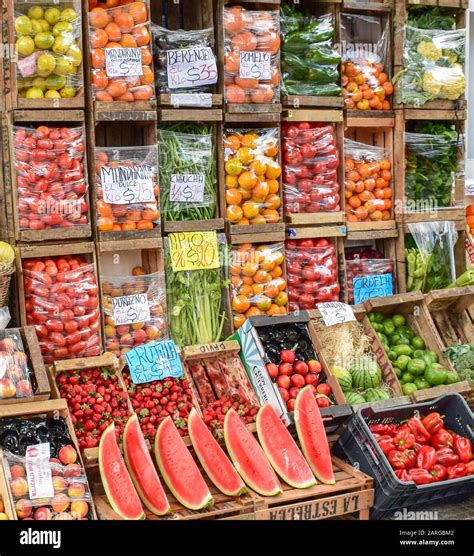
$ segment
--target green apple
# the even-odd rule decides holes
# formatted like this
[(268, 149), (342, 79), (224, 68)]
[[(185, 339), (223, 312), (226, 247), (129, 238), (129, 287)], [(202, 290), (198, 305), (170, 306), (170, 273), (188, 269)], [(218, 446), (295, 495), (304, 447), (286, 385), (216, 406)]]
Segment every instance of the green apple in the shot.
[(29, 99), (35, 99), (44, 98), (44, 94), (40, 87), (30, 87), (26, 92), (26, 98)]
[(51, 32), (47, 31), (48, 32), (40, 32), (34, 37), (34, 41), (37, 47), (42, 50), (48, 50), (54, 45), (55, 39)]
[(35, 77), (32, 82), (32, 86), (40, 88), (43, 92), (46, 90), (46, 80), (42, 77)]
[(54, 45), (53, 43), (52, 50), (57, 54), (61, 54), (59, 55), (65, 54), (69, 49), (74, 39), (70, 36), (57, 36), (54, 40)]
[(59, 20), (61, 13), (61, 12), (58, 8), (54, 7), (50, 7), (45, 11), (44, 15), (44, 19), (51, 25), (52, 25), (56, 24)]
[(63, 75), (69, 75), (75, 72), (75, 69), (71, 61), (64, 57), (61, 57), (56, 59), (56, 66), (54, 70), (54, 74), (62, 76)]
[(65, 8), (61, 13), (59, 20), (61, 21), (65, 21), (72, 22), (78, 18), (78, 16), (75, 10), (71, 8)]
[(22, 36), (17, 39), (16, 44), (16, 48), (18, 53), (22, 56), (28, 56), (33, 53), (35, 49), (35, 45), (34, 41), (31, 37), (27, 36)]
[(39, 20), (32, 19), (31, 21), (32, 27), (32, 35), (35, 35), (43, 31), (42, 30), (41, 24)]
[(51, 74), (54, 70), (56, 66), (56, 58), (52, 54), (48, 53), (44, 53), (39, 56), (37, 62), (37, 70), (39, 75), (45, 77)]
[(61, 96), (59, 92), (55, 90), (49, 90), (44, 94), (45, 98), (61, 98)]
[(28, 11), (28, 17), (32, 19), (37, 20), (42, 19), (44, 15), (44, 11), (42, 7), (39, 5), (35, 5), (31, 7), (30, 7)]
[(17, 34), (21, 36), (24, 35), (30, 35), (32, 32), (32, 24), (30, 19), (25, 15), (20, 15), (22, 16), (18, 16), (15, 20), (15, 30)]

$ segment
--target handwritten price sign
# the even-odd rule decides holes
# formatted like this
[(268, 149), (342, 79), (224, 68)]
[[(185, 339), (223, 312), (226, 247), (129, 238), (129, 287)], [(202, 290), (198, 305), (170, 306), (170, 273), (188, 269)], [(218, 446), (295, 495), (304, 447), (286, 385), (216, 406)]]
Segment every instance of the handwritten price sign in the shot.
[(361, 303), (370, 298), (377, 297), (393, 296), (393, 279), (392, 274), (387, 273), (380, 275), (371, 275), (354, 278), (352, 279), (354, 292), (354, 303), (357, 304)]
[(168, 85), (170, 89), (177, 88), (185, 88), (202, 86), (216, 83), (218, 75), (215, 56), (210, 47), (170, 50), (167, 51), (167, 73)]
[(141, 48), (109, 48), (105, 50), (106, 71), (107, 77), (135, 76), (139, 76), (143, 75)]
[(136, 384), (145, 383), (163, 379), (169, 377), (180, 378), (183, 374), (183, 370), (177, 347), (174, 342), (169, 340), (151, 343), (137, 347), (127, 352), (125, 355), (132, 381)]
[(112, 298), (113, 317), (115, 326), (129, 324), (142, 323), (150, 320), (150, 309), (147, 296), (146, 294), (137, 294), (135, 295), (121, 296)]
[(123, 166), (109, 167), (105, 166), (101, 167), (101, 179), (103, 190), (104, 202), (111, 204), (120, 204), (149, 203), (155, 201), (154, 186), (152, 178), (153, 170), (150, 166), (141, 165), (135, 166)]
[(202, 174), (172, 174), (170, 182), (170, 202), (202, 203), (204, 195), (205, 176)]
[(271, 53), (267, 52), (251, 51), (240, 51), (240, 78), (253, 78), (259, 80), (271, 80)]
[(339, 302), (328, 302), (326, 303), (321, 303), (317, 304), (317, 307), (320, 312), (326, 326), (332, 326), (337, 324), (341, 324), (346, 322), (355, 321), (356, 319), (352, 309), (349, 305)]
[(168, 235), (172, 268), (174, 272), (210, 269), (215, 269), (220, 267), (218, 252), (217, 235), (215, 231), (210, 231), (206, 232), (191, 232), (173, 233)]

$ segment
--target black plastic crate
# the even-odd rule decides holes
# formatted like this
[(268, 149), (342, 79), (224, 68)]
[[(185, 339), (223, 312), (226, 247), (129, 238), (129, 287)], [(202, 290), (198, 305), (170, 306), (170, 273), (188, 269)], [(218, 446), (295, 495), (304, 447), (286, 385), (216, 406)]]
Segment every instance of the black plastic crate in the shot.
[(458, 394), (446, 394), (432, 401), (395, 407), (387, 409), (361, 408), (347, 421), (339, 438), (333, 449), (334, 454), (350, 463), (374, 478), (375, 498), (370, 518), (378, 519), (391, 517), (394, 512), (404, 507), (428, 506), (433, 503), (462, 501), (474, 493), (474, 476), (470, 476), (423, 485), (417, 485), (400, 481), (396, 476), (387, 459), (379, 447), (369, 428), (369, 424), (383, 424), (398, 423), (411, 417), (417, 412), (422, 417), (434, 410), (443, 415), (446, 427), (470, 439), (472, 444), (474, 438), (473, 427), (474, 417), (465, 400)]

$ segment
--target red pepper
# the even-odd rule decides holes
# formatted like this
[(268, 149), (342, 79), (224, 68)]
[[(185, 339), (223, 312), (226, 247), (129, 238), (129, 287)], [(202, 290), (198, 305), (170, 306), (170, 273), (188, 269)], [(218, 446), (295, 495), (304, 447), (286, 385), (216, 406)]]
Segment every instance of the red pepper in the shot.
[(379, 445), (380, 448), (385, 455), (387, 455), (390, 451), (395, 450), (395, 444), (394, 446), (393, 438), (389, 435), (382, 435), (377, 441)]
[(452, 479), (459, 478), (463, 477), (467, 475), (467, 469), (466, 464), (462, 463), (459, 463), (453, 466), (447, 467), (447, 473), (448, 479)]
[(472, 460), (466, 464), (466, 467), (467, 475), (474, 475), (474, 460)]
[(372, 433), (383, 435), (387, 434), (388, 425), (380, 424), (372, 424), (368, 426)]
[(403, 482), (406, 482), (411, 480), (408, 473), (405, 469), (396, 469), (394, 472), (398, 479)]
[(417, 455), (415, 451), (413, 450), (407, 450), (403, 453), (405, 453), (407, 460), (405, 466), (407, 470), (410, 469), (415, 468), (417, 464)]
[(397, 450), (393, 450), (388, 453), (388, 460), (393, 469), (405, 469), (407, 460), (407, 457), (405, 453)]
[(405, 430), (399, 431), (394, 438), (393, 441), (396, 449), (403, 450), (411, 448), (415, 443), (415, 436), (409, 432), (406, 428)]
[(415, 469), (408, 470), (408, 474), (411, 481), (415, 482), (415, 484), (420, 485), (432, 483), (435, 480), (432, 474), (428, 470), (424, 469), (417, 468)]
[(421, 444), (425, 444), (429, 442), (431, 435), (426, 429), (420, 419), (416, 417), (413, 417), (408, 420), (407, 424), (415, 438), (417, 442)]
[(433, 467), (431, 471), (432, 476), (434, 477), (434, 481), (437, 482), (444, 480), (447, 476), (447, 471), (445, 466), (439, 463), (436, 463)]
[(447, 447), (440, 448), (436, 453), (437, 457), (437, 461), (441, 464), (445, 466), (453, 466), (459, 462), (459, 457), (451, 448), (446, 446)]
[(454, 449), (458, 455), (461, 462), (468, 463), (473, 458), (472, 449), (471, 443), (469, 439), (458, 436), (454, 440)]
[(395, 436), (399, 430), (399, 429), (398, 425), (394, 424), (391, 424), (387, 426), (387, 430), (386, 434), (393, 436)]
[(436, 451), (433, 447), (429, 446), (423, 446), (419, 451), (417, 455), (417, 464), (418, 468), (424, 469), (429, 471), (437, 461)]
[(450, 447), (453, 445), (454, 438), (449, 432), (444, 429), (440, 429), (437, 433), (432, 436), (430, 443), (434, 448), (439, 449), (447, 446)]
[(440, 429), (444, 427), (443, 420), (441, 416), (438, 412), (432, 412), (427, 415), (422, 419), (422, 423), (425, 429), (432, 435), (437, 433)]

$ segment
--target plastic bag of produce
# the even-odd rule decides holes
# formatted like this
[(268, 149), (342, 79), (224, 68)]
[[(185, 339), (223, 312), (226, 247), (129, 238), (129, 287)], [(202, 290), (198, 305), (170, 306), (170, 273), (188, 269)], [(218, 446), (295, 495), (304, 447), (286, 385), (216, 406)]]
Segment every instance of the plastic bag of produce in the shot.
[(101, 287), (105, 329), (105, 344), (106, 350), (120, 357), (132, 348), (152, 341), (166, 339), (168, 335), (166, 316), (166, 305), (165, 280), (163, 271), (151, 274), (143, 274), (128, 276), (101, 276)]
[(289, 312), (296, 312), (300, 310), (310, 310), (315, 309), (317, 303), (339, 301), (340, 286), (338, 280), (338, 273), (337, 254), (335, 245), (326, 239), (317, 239), (287, 240), (285, 244), (286, 250), (286, 267), (288, 287)]
[(211, 219), (216, 215), (217, 199), (217, 192), (216, 165), (213, 128), (202, 124), (188, 123), (179, 123), (158, 129), (158, 144), (161, 210), (164, 221), (205, 220)]
[(391, 184), (392, 179), (390, 153), (388, 149), (346, 139), (344, 140), (345, 174), (346, 217), (349, 222), (362, 222), (392, 220), (393, 192)]
[(165, 266), (168, 319), (171, 336), (178, 346), (185, 346), (216, 342), (222, 339), (229, 309), (226, 299), (228, 269), (227, 264), (227, 244), (225, 235), (212, 232), (189, 232), (185, 233), (173, 233), (164, 239), (165, 253)]
[(28, 325), (34, 325), (36, 330), (44, 362), (48, 364), (58, 360), (100, 355), (100, 339), (99, 335), (100, 317), (97, 279), (94, 265), (83, 260), (79, 255), (22, 260), (23, 269), (26, 315)]
[(232, 248), (230, 263), (231, 285), (231, 301), (235, 328), (239, 328), (248, 317), (258, 315), (279, 315), (287, 313), (288, 295), (286, 291), (286, 281), (283, 277), (284, 247), (282, 243), (272, 244), (252, 245), (246, 244)]
[(96, 147), (95, 152), (95, 174), (97, 197), (96, 201), (97, 223), (99, 231), (104, 232), (117, 231), (152, 230), (160, 226), (159, 194), (158, 179), (158, 154), (156, 145), (148, 146), (124, 147)]
[(285, 214), (302, 213), (310, 213), (340, 210), (340, 187), (338, 182), (337, 171), (339, 164), (339, 155), (336, 145), (335, 129), (333, 125), (303, 122), (295, 124), (283, 124), (282, 130), (284, 210)]
[(424, 293), (433, 290), (445, 288), (456, 279), (456, 274), (454, 254), (454, 246), (458, 238), (457, 232), (453, 221), (409, 223), (408, 228), (412, 237), (407, 237), (405, 253), (407, 269), (407, 291), (416, 291), (420, 290)]
[(13, 141), (16, 178), (16, 191), (20, 230), (43, 230), (53, 228), (63, 228), (83, 226), (89, 223), (88, 213), (89, 209), (85, 134), (85, 128), (53, 127), (42, 125), (36, 128), (13, 126)]
[(455, 183), (455, 179), (459, 174), (460, 150), (462, 146), (462, 139), (451, 124), (440, 122), (422, 122), (414, 128), (422, 132), (405, 132), (406, 165), (405, 172), (405, 185), (404, 206), (406, 211), (431, 211), (452, 206)]
[(218, 76), (214, 46), (214, 32), (212, 28), (195, 30), (170, 30), (153, 24), (152, 28), (153, 44), (153, 51), (155, 66), (155, 80), (160, 93), (195, 93), (202, 92), (213, 93), (213, 84), (217, 83)]
[(291, 4), (284, 3), (281, 7), (281, 33), (283, 38), (281, 63), (283, 91), (289, 95), (330, 96), (340, 96), (342, 92), (340, 81), (339, 65), (341, 61), (341, 56), (333, 47), (333, 41), (335, 32), (333, 15), (329, 14), (318, 17), (306, 14)]
[(225, 97), (228, 104), (241, 104), (246, 103), (261, 104), (276, 103), (280, 102), (280, 41), (279, 12), (275, 10), (263, 10), (253, 11), (239, 6), (225, 7), (224, 12), (225, 56), (224, 60), (225, 80)]
[(28, 357), (25, 351), (20, 331), (19, 329), (10, 329), (6, 330), (0, 330), (0, 399), (11, 398), (21, 398), (33, 396), (33, 387), (31, 379), (31, 370), (29, 364)]
[(108, 9), (94, 9), (89, 12), (89, 35), (91, 55), (92, 78), (94, 97), (96, 101), (105, 102), (117, 101), (122, 102), (129, 102), (149, 100), (155, 98), (154, 83), (153, 60), (151, 48), (150, 10), (148, 0), (143, 0)]
[(466, 34), (464, 29), (452, 30), (421, 29), (407, 25), (404, 28), (405, 34), (403, 56), (403, 70), (399, 75), (396, 84), (396, 99), (398, 103), (420, 106), (431, 100), (437, 99), (455, 101), (463, 95), (466, 88), (466, 80), (464, 71)]
[(275, 128), (259, 128), (253, 129), (224, 129), (224, 162), (226, 193), (226, 217), (233, 224), (241, 225), (254, 224), (276, 223), (281, 220), (281, 202), (280, 183), (281, 167), (278, 161), (279, 137), (279, 130)]
[(342, 78), (343, 94), (346, 108), (361, 110), (391, 110), (391, 104), (389, 98), (393, 92), (393, 87), (389, 80), (390, 59), (388, 61), (388, 48), (390, 37), (389, 17), (385, 19), (380, 17), (356, 14), (342, 13), (341, 18), (341, 38), (343, 47), (342, 56)]
[(72, 7), (50, 3), (32, 5), (30, 2), (14, 2), (15, 12), (15, 46), (18, 59), (16, 66), (19, 96), (28, 99), (50, 99), (71, 98), (83, 93), (82, 60), (82, 52), (80, 48), (81, 26), (81, 16)]

